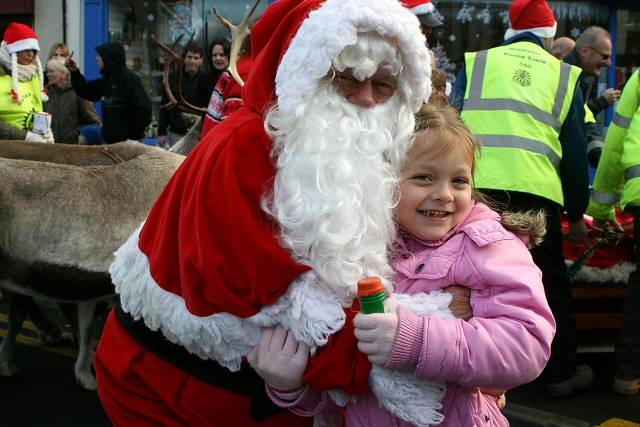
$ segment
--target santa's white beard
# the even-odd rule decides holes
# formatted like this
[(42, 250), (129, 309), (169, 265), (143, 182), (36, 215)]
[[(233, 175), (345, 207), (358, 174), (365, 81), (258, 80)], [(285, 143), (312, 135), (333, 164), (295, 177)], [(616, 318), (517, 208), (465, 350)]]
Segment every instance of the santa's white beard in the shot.
[(414, 124), (414, 114), (399, 101), (400, 95), (396, 95), (383, 104), (370, 109), (355, 106), (338, 94), (330, 82), (321, 82), (319, 88), (310, 99), (309, 104), (292, 115), (286, 116), (275, 109), (268, 114), (266, 123), (275, 142), (274, 153), (277, 158), (277, 168), (272, 199), (268, 199), (265, 208), (275, 217), (281, 228), (282, 245), (289, 249), (297, 261), (312, 268), (320, 284), (336, 292), (344, 306), (351, 303), (357, 281), (362, 277), (374, 275), (381, 276), (389, 288), (392, 275), (387, 256), (387, 251), (394, 237), (395, 229), (392, 212), (397, 200), (398, 172), (406, 153)]

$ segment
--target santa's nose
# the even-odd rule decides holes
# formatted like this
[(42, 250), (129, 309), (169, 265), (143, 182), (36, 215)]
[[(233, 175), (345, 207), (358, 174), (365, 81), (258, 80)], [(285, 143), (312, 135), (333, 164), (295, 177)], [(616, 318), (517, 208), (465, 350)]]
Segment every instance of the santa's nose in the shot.
[(348, 99), (352, 104), (360, 106), (364, 108), (373, 108), (376, 104), (376, 98), (374, 92), (373, 86), (371, 80), (367, 78), (363, 81), (359, 83)]

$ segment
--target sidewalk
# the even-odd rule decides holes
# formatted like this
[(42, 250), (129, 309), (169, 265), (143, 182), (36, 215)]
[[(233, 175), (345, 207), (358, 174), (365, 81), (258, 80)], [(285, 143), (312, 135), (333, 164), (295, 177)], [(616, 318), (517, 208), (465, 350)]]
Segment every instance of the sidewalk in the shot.
[[(578, 355), (578, 364), (589, 364), (595, 372), (594, 384), (590, 388), (565, 398), (556, 398), (546, 397), (538, 391), (539, 385), (535, 382), (512, 390), (507, 393), (507, 405), (505, 412), (513, 427), (585, 427), (602, 425), (609, 427), (625, 427), (640, 426), (640, 394), (632, 396), (623, 396), (612, 392), (610, 387), (613, 379), (613, 365), (614, 357), (613, 353), (583, 353)], [(613, 422), (616, 418), (630, 423)]]

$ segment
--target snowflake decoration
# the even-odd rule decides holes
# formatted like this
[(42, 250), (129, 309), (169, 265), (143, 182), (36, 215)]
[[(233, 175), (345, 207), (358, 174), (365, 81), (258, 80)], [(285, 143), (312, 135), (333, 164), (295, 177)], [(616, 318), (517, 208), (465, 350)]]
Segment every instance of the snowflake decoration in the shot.
[(508, 25), (509, 23), (509, 14), (508, 10), (503, 10), (498, 13), (499, 18), (502, 20), (503, 24)]
[(476, 15), (476, 18), (484, 24), (489, 24), (491, 21), (491, 16), (489, 10), (489, 4), (487, 4), (485, 8)]
[(443, 15), (436, 9), (435, 8), (432, 12), (433, 15), (442, 22), (446, 21), (445, 20)]
[(570, 34), (573, 39), (577, 39), (580, 36), (581, 32), (581, 30), (575, 27), (570, 30)]
[(461, 8), (456, 15), (456, 20), (459, 22), (465, 24), (463, 23), (471, 22), (473, 18), (472, 14), (475, 8), (474, 6), (470, 6), (466, 1), (462, 6)]

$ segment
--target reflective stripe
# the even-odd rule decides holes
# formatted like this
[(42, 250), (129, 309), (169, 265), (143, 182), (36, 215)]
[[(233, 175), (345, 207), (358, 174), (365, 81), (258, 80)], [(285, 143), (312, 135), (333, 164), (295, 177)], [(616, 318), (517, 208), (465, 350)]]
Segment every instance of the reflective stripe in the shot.
[(630, 126), (631, 120), (631, 119), (621, 115), (616, 111), (612, 119), (613, 123), (615, 123), (618, 127), (626, 129)]
[(487, 110), (491, 111), (502, 110), (528, 114), (538, 121), (552, 127), (556, 132), (560, 132), (562, 124), (560, 120), (562, 109), (569, 87), (569, 83), (571, 75), (571, 65), (564, 62), (561, 63), (561, 67), (559, 81), (554, 101), (554, 105), (551, 113), (520, 100), (500, 98), (491, 99), (487, 98), (482, 98), (482, 90), (486, 69), (488, 50), (476, 52), (469, 89), (469, 97), (464, 103), (464, 110), (470, 111), (477, 110)]
[(472, 111), (473, 110), (506, 110), (514, 112), (528, 114), (538, 121), (552, 127), (558, 133), (561, 128), (561, 124), (558, 118), (547, 112), (537, 107), (522, 101), (512, 99), (498, 98), (491, 99), (471, 98), (464, 102), (464, 110)]
[(620, 193), (606, 193), (598, 191), (594, 188), (592, 188), (591, 195), (592, 199), (600, 203), (607, 204), (613, 204), (619, 202), (621, 196)]
[(589, 153), (593, 150), (598, 148), (602, 149), (604, 145), (603, 141), (599, 140), (593, 140), (587, 144), (587, 153)]
[(561, 67), (559, 80), (558, 87), (556, 93), (554, 104), (552, 111), (553, 116), (559, 120), (564, 102), (568, 89), (571, 71), (571, 65), (565, 62), (561, 61)]
[(635, 165), (630, 167), (625, 170), (625, 180), (627, 181), (634, 178), (640, 177), (640, 165)]
[(476, 135), (482, 147), (518, 148), (521, 149), (546, 156), (557, 170), (560, 163), (561, 157), (556, 153), (545, 143), (535, 140), (516, 136), (506, 135)]
[[(472, 99), (480, 99), (486, 67), (488, 50), (484, 50), (476, 53), (472, 73), (472, 79), (470, 83), (469, 98)], [(465, 100), (465, 109), (467, 109), (467, 103)]]

